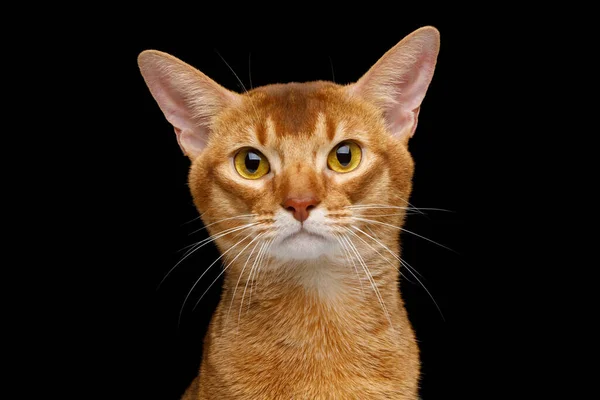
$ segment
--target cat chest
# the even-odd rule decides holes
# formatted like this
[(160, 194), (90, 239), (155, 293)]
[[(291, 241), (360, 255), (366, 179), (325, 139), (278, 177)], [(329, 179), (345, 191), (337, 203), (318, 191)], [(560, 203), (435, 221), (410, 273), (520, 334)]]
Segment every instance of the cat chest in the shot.
[(280, 332), (267, 339), (239, 342), (229, 337), (212, 337), (206, 350), (200, 377), (210, 386), (222, 390), (222, 397), (242, 398), (240, 393), (254, 393), (249, 398), (333, 398), (362, 398), (379, 398), (375, 393), (384, 397), (398, 394), (404, 382), (411, 381), (407, 375), (412, 372), (402, 366), (413, 365), (413, 371), (418, 371), (418, 360), (416, 355), (382, 337), (341, 338), (330, 332), (307, 334), (300, 338), (293, 334)]

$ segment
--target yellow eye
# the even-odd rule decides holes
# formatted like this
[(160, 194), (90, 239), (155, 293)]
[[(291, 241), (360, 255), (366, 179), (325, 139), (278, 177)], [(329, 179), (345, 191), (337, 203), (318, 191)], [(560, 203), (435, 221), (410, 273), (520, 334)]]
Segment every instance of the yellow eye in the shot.
[(237, 172), (243, 177), (247, 179), (257, 179), (267, 174), (270, 170), (270, 166), (265, 156), (256, 149), (246, 148), (241, 150), (235, 155), (234, 162)]
[(347, 141), (339, 144), (328, 154), (328, 167), (334, 171), (341, 173), (346, 173), (356, 169), (360, 162), (362, 157), (362, 152), (360, 146), (354, 142)]

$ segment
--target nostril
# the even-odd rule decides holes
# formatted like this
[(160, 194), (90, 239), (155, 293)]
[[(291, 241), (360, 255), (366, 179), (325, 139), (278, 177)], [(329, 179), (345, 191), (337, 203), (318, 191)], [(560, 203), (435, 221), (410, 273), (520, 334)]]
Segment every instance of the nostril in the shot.
[(315, 208), (320, 202), (313, 197), (305, 197), (301, 198), (293, 197), (289, 197), (282, 203), (282, 207), (286, 210), (292, 213), (295, 219), (301, 222), (305, 221), (308, 217), (311, 210)]

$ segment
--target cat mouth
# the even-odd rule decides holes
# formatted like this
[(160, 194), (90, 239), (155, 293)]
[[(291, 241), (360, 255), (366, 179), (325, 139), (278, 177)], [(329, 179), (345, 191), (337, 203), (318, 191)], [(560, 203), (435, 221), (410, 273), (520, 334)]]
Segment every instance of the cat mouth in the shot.
[(310, 231), (304, 228), (302, 228), (282, 238), (280, 242), (271, 250), (276, 257), (283, 259), (302, 260), (314, 259), (330, 252), (331, 246), (331, 242), (323, 234)]
[(303, 228), (302, 228), (296, 232), (291, 234), (285, 238), (284, 238), (282, 242), (286, 242), (290, 240), (307, 239), (319, 239), (324, 241), (325, 237), (319, 234), (313, 232), (309, 232), (309, 231)]

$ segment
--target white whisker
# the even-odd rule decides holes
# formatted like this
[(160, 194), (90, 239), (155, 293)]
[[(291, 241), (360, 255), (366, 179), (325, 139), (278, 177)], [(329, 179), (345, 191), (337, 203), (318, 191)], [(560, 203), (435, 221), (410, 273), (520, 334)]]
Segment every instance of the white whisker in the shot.
[(255, 281), (257, 281), (259, 270), (260, 272), (260, 267), (274, 239), (273, 239), (269, 242), (267, 241), (264, 249), (260, 255), (259, 253), (259, 260), (257, 261), (257, 265), (254, 276), (253, 278), (251, 273), (251, 283), (248, 301), (248, 304), (247, 313), (249, 309), (251, 304), (253, 290)]
[(378, 224), (386, 226), (403, 231), (423, 239), (439, 246), (455, 253), (457, 253), (457, 252), (450, 248), (434, 241), (430, 239), (401, 227), (382, 222), (369, 219), (359, 218), (361, 217), (349, 217), (352, 219), (359, 220), (364, 222)]
[(267, 242), (263, 242), (258, 252), (256, 257), (250, 270), (249, 276), (246, 282), (246, 284), (242, 295), (242, 299), (240, 305), (238, 317), (238, 330), (241, 318), (241, 313), (243, 305), (245, 295), (255, 267), (260, 256), (265, 247), (266, 243)]
[(224, 252), (204, 271), (196, 281), (188, 293), (185, 298), (182, 306), (180, 310), (178, 321), (178, 326), (180, 325), (181, 317), (186, 303), (189, 297), (198, 283), (199, 283), (202, 278), (211, 268), (214, 265), (222, 258), (228, 253), (232, 250), (240, 243), (253, 234), (252, 232), (245, 237), (236, 243), (231, 247)]
[(422, 210), (429, 211), (452, 212), (451, 210), (436, 208), (420, 207), (422, 208), (410, 207), (395, 206), (375, 205), (356, 205), (354, 206), (346, 206), (345, 208), (354, 210), (375, 209), (394, 209), (410, 211), (414, 211), (423, 215)]
[[(272, 238), (268, 243), (266, 248), (265, 251), (265, 258), (266, 256), (270, 250), (275, 239), (276, 238)], [(257, 267), (257, 269), (254, 280), (258, 282), (259, 279), (260, 267)], [(268, 263), (264, 265), (265, 268), (269, 265), (272, 259), (270, 257), (268, 260)], [(252, 286), (251, 288), (251, 292), (252, 292)], [(250, 299), (251, 297), (251, 293), (250, 294)]]
[(246, 229), (259, 224), (258, 222), (253, 223), (237, 227), (227, 229), (214, 236), (210, 236), (192, 245), (192, 249), (188, 250), (182, 257), (166, 274), (158, 285), (157, 290), (158, 290), (166, 279), (172, 272), (175, 268), (181, 264), (181, 263), (195, 252), (204, 246), (220, 238), (235, 232)]
[(356, 248), (356, 247), (349, 237), (343, 234), (342, 235), (346, 240), (357, 257), (364, 271), (367, 276), (376, 295), (378, 299), (392, 330), (395, 330), (392, 323), (391, 318), (384, 303), (383, 299), (371, 274), (362, 257)]
[[(256, 248), (260, 243), (261, 242), (257, 242), (254, 246), (247, 259), (241, 271), (237, 281), (236, 286), (234, 290), (228, 311), (227, 315), (227, 319), (228, 319), (235, 296), (235, 294), (239, 285), (242, 276), (244, 271)], [(243, 297), (242, 300), (243, 302)]]
[(420, 213), (422, 213), (419, 208), (415, 207), (409, 202), (405, 200), (406, 204), (410, 207), (398, 206), (383, 204), (359, 204), (347, 206), (346, 208), (354, 208), (369, 207), (388, 208), (409, 209), (415, 210)]
[[(402, 276), (410, 281), (410, 279), (404, 275), (398, 266), (396, 265), (391, 261), (385, 257), (376, 249), (363, 239), (350, 229), (345, 227), (344, 227), (347, 231), (355, 236), (364, 243), (368, 246), (380, 256), (387, 262), (394, 267), (395, 270), (399, 272)], [(358, 228), (353, 227), (353, 228), (358, 229)], [(376, 239), (370, 238), (374, 240)]]
[[(199, 241), (183, 247), (177, 251), (181, 251), (198, 245), (202, 245), (206, 242), (209, 242), (214, 240), (218, 235), (230, 233), (235, 232), (237, 228), (239, 228), (242, 226), (235, 226), (237, 227), (228, 228), (209, 236), (206, 238)], [(183, 256), (184, 257), (192, 250), (188, 250)]]
[(418, 214), (420, 213), (407, 211), (403, 213), (387, 214), (361, 214), (360, 217), (383, 217), (394, 216), (411, 215)]
[(202, 217), (198, 216), (194, 218), (180, 225), (180, 226), (184, 226), (189, 224), (195, 221), (200, 219)]
[(216, 221), (204, 226), (204, 227), (194, 231), (189, 234), (190, 235), (194, 234), (207, 228), (210, 226), (226, 221), (231, 220), (244, 218), (248, 218), (259, 215), (257, 214), (243, 214), (245, 215), (240, 215), (223, 219)]
[[(373, 239), (379, 244), (395, 258), (402, 263), (404, 262), (401, 257), (399, 257), (386, 246), (373, 231), (370, 226), (366, 225), (365, 227), (371, 234)], [(411, 274), (415, 273), (419, 275), (419, 276), (423, 278), (423, 275), (419, 273), (420, 272), (408, 265), (407, 266)], [(354, 226), (352, 227), (360, 231), (360, 229)], [(404, 274), (403, 276), (408, 279)], [(412, 268), (412, 272), (410, 269)], [(413, 282), (411, 281), (411, 283), (415, 283)], [(365, 234), (364, 232), (361, 233)]]
[[(362, 233), (373, 240), (380, 245), (386, 250), (404, 266), (406, 267), (409, 272), (417, 281), (423, 288), (427, 293), (434, 303), (440, 314), (445, 322), (443, 314), (439, 306), (430, 292), (418, 277), (413, 272), (413, 270), (422, 277), (417, 270), (412, 267), (405, 261), (389, 249), (385, 244), (374, 238), (359, 228), (353, 226), (354, 229)], [(401, 271), (399, 272), (406, 278)]]
[[(181, 249), (182, 250), (189, 247), (193, 247), (197, 245), (203, 246), (206, 244), (226, 235), (239, 231), (243, 227), (253, 226), (260, 223), (258, 222), (251, 223), (226, 229), (215, 234), (210, 235), (206, 238), (201, 240), (195, 244), (189, 245)], [(190, 249), (184, 253), (183, 257), (186, 257), (190, 252), (195, 251), (195, 249)]]
[(398, 206), (387, 205), (367, 204), (358, 204), (356, 205), (352, 205), (346, 206), (343, 208), (352, 209), (364, 209), (362, 208), (369, 209), (371, 208), (376, 209), (399, 209), (408, 210), (413, 209), (412, 207)]
[(360, 283), (361, 291), (364, 296), (364, 290), (362, 280), (358, 271), (356, 264), (354, 260), (351, 256), (346, 244), (344, 243), (339, 235), (334, 233), (334, 235), (343, 249), (345, 256), (348, 262), (354, 267), (359, 283)]
[[(193, 307), (192, 311), (194, 311), (202, 299), (205, 295), (219, 278), (224, 274), (229, 267), (251, 244), (261, 237), (265, 233), (261, 233), (258, 235), (247, 244), (236, 256), (228, 263), (214, 280), (204, 292), (200, 297)], [(247, 237), (251, 235), (246, 236)]]

